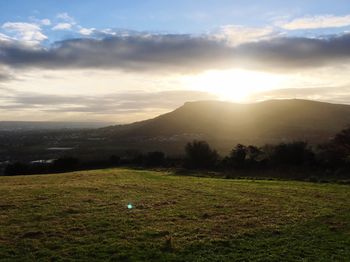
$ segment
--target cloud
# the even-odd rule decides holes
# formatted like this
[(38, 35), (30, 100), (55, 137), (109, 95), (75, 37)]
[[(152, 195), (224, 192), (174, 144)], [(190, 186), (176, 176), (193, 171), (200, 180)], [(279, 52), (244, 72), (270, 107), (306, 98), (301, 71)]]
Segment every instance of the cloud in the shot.
[(31, 23), (15, 22), (8, 22), (3, 24), (1, 28), (8, 32), (13, 33), (15, 33), (14, 34), (13, 38), (20, 41), (25, 44), (34, 45), (36, 45), (43, 41), (47, 39), (47, 36), (43, 34), (41, 29), (39, 25)]
[(41, 49), (28, 48), (17, 44), (8, 44), (4, 43), (0, 46), (1, 62), (10, 65), (20, 67), (39, 67), (60, 68), (64, 67), (81, 68), (116, 68), (131, 71), (164, 70), (192, 71), (204, 66), (203, 63), (208, 63), (204, 67), (226, 63), (226, 58), (231, 51), (231, 48), (216, 41), (209, 40), (201, 37), (192, 37), (188, 35), (144, 35), (140, 36), (116, 37), (105, 38), (101, 40), (93, 39), (75, 39), (63, 41), (58, 43), (50, 49), (41, 48)]
[(150, 113), (163, 113), (172, 110), (188, 101), (201, 100), (210, 100), (218, 98), (211, 94), (205, 92), (184, 90), (177, 91), (147, 92), (143, 91), (133, 92), (127, 92), (115, 94), (110, 94), (91, 96), (81, 96), (76, 95), (68, 96), (52, 95), (24, 92), (15, 92), (11, 94), (4, 95), (0, 95), (0, 99), (2, 102), (0, 106), (0, 110), (10, 110), (14, 111), (33, 110), (37, 112), (44, 112), (51, 114), (56, 112), (65, 113), (90, 114), (95, 115), (110, 115), (116, 119), (124, 115), (130, 118), (129, 114)]
[(350, 15), (341, 16), (327, 15), (321, 15), (317, 16), (310, 16), (301, 18), (297, 18), (289, 22), (278, 22), (277, 25), (283, 29), (292, 30), (315, 29), (328, 28), (332, 28), (350, 26)]
[(9, 74), (5, 74), (0, 72), (0, 82), (3, 82), (8, 80), (12, 78), (10, 76)]
[(265, 69), (279, 70), (283, 71), (294, 70), (317, 68), (328, 66), (337, 66), (348, 64), (350, 60), (350, 51), (349, 47), (350, 43), (350, 34), (344, 34), (340, 36), (332, 36), (327, 38), (313, 39), (301, 37), (289, 37), (275, 38), (270, 40), (262, 41), (255, 43), (250, 43), (240, 46), (237, 50), (242, 63), (256, 68)]
[(61, 13), (57, 14), (57, 18), (62, 20), (71, 24), (75, 24), (76, 23), (74, 18), (69, 15), (68, 13), (64, 12), (65, 13)]
[(271, 38), (276, 37), (279, 33), (275, 31), (272, 27), (248, 27), (236, 25), (228, 25), (221, 27), (218, 33), (213, 35), (218, 39), (222, 40), (226, 40), (230, 45), (237, 46), (249, 42), (258, 41)]
[(70, 30), (72, 28), (72, 24), (68, 23), (59, 23), (53, 27), (52, 30)]
[(0, 33), (0, 41), (5, 42), (5, 41), (9, 41), (14, 40), (12, 38), (4, 34)]
[[(98, 33), (102, 36), (106, 37), (107, 36), (114, 36), (118, 34), (119, 35), (123, 35), (119, 33), (121, 32), (115, 32), (117, 31), (110, 29), (112, 28), (107, 28), (102, 30), (101, 30), (96, 33)], [(128, 32), (130, 31), (128, 30), (127, 30)]]
[(96, 29), (94, 28), (81, 28), (79, 31), (79, 33), (83, 35), (88, 36), (92, 34), (93, 34)]
[(70, 30), (77, 24), (74, 18), (69, 15), (68, 13), (64, 12), (65, 13), (61, 13), (57, 14), (57, 18), (63, 22), (60, 22), (53, 27), (52, 26), (52, 30)]
[(190, 73), (214, 69), (227, 69), (232, 68), (259, 69), (277, 71), (299, 70), (303, 68), (316, 68), (324, 66), (341, 65), (350, 61), (350, 34), (318, 39), (312, 39), (300, 37), (279, 37), (246, 43), (234, 47), (223, 40), (214, 39), (210, 36), (172, 35), (164, 35), (140, 34), (125, 36), (113, 36), (100, 39), (87, 38), (67, 40), (55, 43), (51, 48), (34, 48), (11, 42), (0, 42), (0, 64), (21, 68), (87, 68), (118, 69), (124, 71), (155, 71), (173, 73)]
[(45, 26), (50, 26), (51, 25), (51, 21), (48, 19), (44, 19), (40, 20), (40, 23)]

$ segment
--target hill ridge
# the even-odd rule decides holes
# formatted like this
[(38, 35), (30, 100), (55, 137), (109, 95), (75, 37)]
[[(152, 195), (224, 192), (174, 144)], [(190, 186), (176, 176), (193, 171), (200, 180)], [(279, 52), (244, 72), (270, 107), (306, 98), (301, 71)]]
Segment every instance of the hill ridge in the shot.
[(151, 139), (156, 140), (184, 142), (193, 139), (194, 135), (204, 140), (213, 141), (219, 145), (239, 143), (250, 143), (254, 144), (277, 143), (283, 141), (305, 140), (314, 143), (325, 142), (336, 133), (350, 124), (350, 105), (336, 104), (310, 100), (298, 99), (278, 99), (246, 104), (212, 100), (187, 102), (178, 108), (172, 111), (153, 118), (125, 125), (112, 126), (101, 130), (117, 140), (143, 140)]

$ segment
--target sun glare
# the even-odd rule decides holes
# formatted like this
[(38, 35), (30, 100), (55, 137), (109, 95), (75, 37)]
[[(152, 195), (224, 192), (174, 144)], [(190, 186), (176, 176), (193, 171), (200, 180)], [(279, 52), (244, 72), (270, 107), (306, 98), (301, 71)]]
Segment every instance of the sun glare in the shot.
[(249, 98), (252, 94), (279, 88), (286, 79), (284, 76), (275, 74), (260, 72), (235, 69), (231, 70), (213, 70), (197, 75), (184, 78), (185, 84), (188, 88), (212, 93), (218, 95), (220, 99), (238, 102), (248, 102)]

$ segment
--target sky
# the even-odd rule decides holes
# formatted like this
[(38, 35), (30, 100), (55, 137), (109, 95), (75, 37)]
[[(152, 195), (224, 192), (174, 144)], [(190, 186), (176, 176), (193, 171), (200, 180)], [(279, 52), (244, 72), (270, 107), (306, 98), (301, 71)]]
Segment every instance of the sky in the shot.
[(350, 104), (350, 3), (341, 0), (267, 1), (186, 0), (170, 1), (162, 0), (125, 1), (107, 0), (92, 1), (72, 0), (49, 1), (39, 0), (0, 0), (0, 120), (67, 121), (102, 121), (125, 123), (146, 119), (173, 110), (187, 101), (206, 100), (221, 100), (242, 103), (248, 103), (271, 99), (301, 98), (336, 103)]

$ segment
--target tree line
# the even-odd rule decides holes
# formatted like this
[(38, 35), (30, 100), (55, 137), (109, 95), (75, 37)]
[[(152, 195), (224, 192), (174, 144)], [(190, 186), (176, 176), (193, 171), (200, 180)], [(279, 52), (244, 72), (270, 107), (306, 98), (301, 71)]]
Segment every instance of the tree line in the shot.
[(114, 155), (105, 160), (97, 161), (82, 161), (75, 157), (66, 157), (60, 158), (50, 163), (11, 163), (7, 165), (4, 171), (4, 175), (18, 175), (48, 173), (66, 172), (76, 170), (125, 166), (129, 166), (147, 168), (162, 167), (167, 168), (182, 168), (186, 170), (211, 170), (229, 173), (249, 171), (257, 172), (262, 171), (277, 170), (281, 172), (286, 170), (297, 169), (299, 175), (303, 174), (307, 171), (315, 175), (328, 173), (350, 177), (349, 173), (350, 167), (350, 128), (343, 130), (336, 135), (327, 143), (316, 146), (310, 146), (306, 141), (297, 141), (273, 145), (269, 144), (260, 147), (253, 145), (248, 145), (238, 144), (234, 146), (228, 155), (223, 157), (205, 141), (193, 141), (186, 144), (184, 150), (184, 156), (176, 158), (167, 156), (161, 151), (150, 152), (145, 154), (137, 153), (130, 157), (120, 156)]

